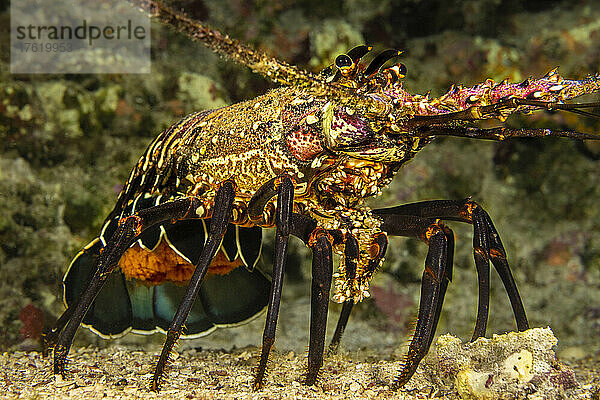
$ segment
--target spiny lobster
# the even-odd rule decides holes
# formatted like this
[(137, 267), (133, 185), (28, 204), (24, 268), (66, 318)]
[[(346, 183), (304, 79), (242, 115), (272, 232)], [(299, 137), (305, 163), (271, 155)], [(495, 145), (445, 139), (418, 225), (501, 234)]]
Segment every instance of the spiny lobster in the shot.
[[(400, 52), (391, 49), (378, 54), (365, 69), (359, 62), (372, 48), (361, 45), (336, 58), (334, 63), (317, 76), (269, 57), (176, 12), (157, 1), (131, 0), (133, 4), (151, 12), (156, 18), (281, 85), (263, 96), (223, 108), (192, 113), (163, 132), (152, 142), (133, 169), (99, 235), (75, 257), (64, 279), (67, 309), (44, 339), (47, 348), (53, 348), (55, 373), (65, 374), (66, 358), (77, 328), (83, 323), (102, 336), (115, 336), (131, 330), (142, 332), (162, 330), (168, 335), (152, 380), (152, 389), (157, 391), (170, 354), (179, 337), (205, 335), (219, 326), (243, 323), (268, 306), (260, 361), (253, 386), (262, 387), (268, 358), (275, 336), (289, 235), (300, 237), (313, 251), (310, 338), (306, 384), (314, 384), (323, 362), (326, 321), (332, 281), (335, 277), (333, 300), (344, 304), (330, 348), (336, 350), (354, 304), (369, 296), (369, 283), (384, 259), (389, 235), (421, 238), (429, 247), (422, 279), (418, 317), (405, 363), (394, 384), (406, 384), (429, 349), (434, 336), (448, 282), (452, 275), (454, 235), (443, 219), (473, 224), (473, 248), (479, 288), (478, 310), (473, 339), (485, 336), (488, 317), (490, 260), (506, 288), (519, 331), (528, 329), (528, 321), (500, 237), (486, 211), (470, 198), (459, 200), (434, 200), (375, 210), (366, 207), (363, 200), (380, 194), (400, 168), (436, 137), (446, 135), (497, 140), (515, 137), (555, 136), (579, 139), (600, 139), (598, 135), (542, 129), (478, 128), (472, 123), (493, 118), (502, 122), (511, 114), (547, 110), (562, 110), (591, 115), (585, 108), (598, 107), (599, 103), (567, 104), (563, 101), (600, 91), (600, 74), (580, 80), (565, 80), (555, 69), (542, 78), (515, 83), (487, 81), (472, 87), (455, 86), (439, 98), (407, 93), (401, 84), (407, 69), (402, 63), (382, 68)], [(276, 228), (271, 282), (255, 266), (260, 256), (261, 228)], [(333, 274), (332, 252), (340, 255), (340, 268)]]

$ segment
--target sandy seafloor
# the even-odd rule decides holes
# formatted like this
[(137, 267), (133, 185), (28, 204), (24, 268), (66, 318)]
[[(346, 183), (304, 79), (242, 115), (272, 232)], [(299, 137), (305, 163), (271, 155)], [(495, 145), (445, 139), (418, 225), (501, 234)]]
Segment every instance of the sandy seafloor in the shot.
[[(100, 350), (94, 347), (80, 348), (72, 352), (66, 379), (52, 374), (50, 361), (36, 352), (3, 353), (0, 357), (0, 366), (4, 378), (0, 381), (1, 397), (12, 399), (134, 399), (145, 398), (202, 399), (408, 399), (597, 399), (600, 392), (600, 359), (591, 357), (566, 363), (555, 361), (553, 351), (543, 346), (550, 329), (534, 329), (521, 334), (500, 335), (480, 346), (475, 342), (471, 348), (463, 348), (473, 364), (463, 365), (458, 369), (451, 359), (460, 359), (463, 351), (454, 347), (459, 340), (445, 335), (423, 362), (411, 380), (399, 390), (390, 386), (402, 362), (381, 360), (381, 354), (365, 351), (347, 352), (327, 358), (317, 383), (312, 386), (303, 386), (302, 381), (306, 366), (306, 356), (290, 351), (286, 353), (273, 352), (264, 389), (252, 391), (253, 374), (260, 352), (255, 346), (229, 351), (186, 350), (174, 354), (159, 393), (149, 391), (149, 384), (159, 352), (130, 349), (118, 346)], [(518, 361), (526, 354), (533, 355), (529, 364)], [(512, 352), (508, 368), (504, 356)], [(479, 360), (485, 354), (489, 360)], [(523, 341), (516, 347), (512, 347), (518, 341)]]

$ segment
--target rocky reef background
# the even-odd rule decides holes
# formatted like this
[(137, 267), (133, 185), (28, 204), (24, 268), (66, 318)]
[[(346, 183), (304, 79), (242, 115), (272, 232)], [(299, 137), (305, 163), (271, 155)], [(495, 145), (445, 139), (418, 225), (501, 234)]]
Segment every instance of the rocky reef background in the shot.
[[(11, 75), (9, 71), (8, 1), (0, 0), (0, 119), (0, 349), (36, 349), (40, 332), (63, 311), (61, 279), (73, 255), (96, 235), (130, 169), (153, 137), (188, 112), (221, 106), (256, 96), (273, 87), (270, 83), (158, 24), (152, 24), (152, 74), (144, 75)], [(401, 60), (408, 68), (405, 87), (414, 92), (442, 95), (452, 84), (472, 85), (487, 79), (520, 81), (530, 76), (541, 76), (558, 65), (563, 76), (574, 79), (600, 71), (600, 4), (592, 0), (560, 1), (487, 0), (483, 1), (384, 0), (304, 1), (201, 1), (172, 2), (193, 16), (274, 56), (317, 72), (338, 54), (361, 43), (404, 50)], [(371, 202), (374, 208), (430, 199), (472, 197), (486, 208), (500, 232), (532, 326), (551, 326), (559, 341), (559, 356), (580, 358), (600, 351), (600, 147), (593, 143), (578, 143), (567, 140), (515, 140), (499, 143), (444, 137), (430, 145), (400, 172), (384, 196)], [(383, 269), (373, 281), (373, 297), (354, 309), (342, 346), (351, 350), (366, 347), (401, 353), (397, 345), (405, 340), (416, 311), (426, 246), (412, 239), (393, 239)], [(477, 282), (472, 257), (472, 227), (452, 222), (456, 237), (455, 269), (437, 333), (451, 332), (466, 339), (471, 335), (476, 314)], [(304, 350), (308, 342), (309, 296), (309, 252), (296, 242), (290, 264), (276, 346), (282, 350)], [(600, 122), (564, 113), (543, 114), (509, 119), (510, 126), (564, 128), (600, 133)], [(260, 344), (262, 317), (244, 327), (221, 331), (184, 346), (210, 348)], [(502, 284), (493, 273), (489, 333), (514, 329), (512, 313)], [(109, 344), (82, 329), (76, 339), (79, 344)], [(128, 335), (125, 342), (161, 344), (162, 335), (138, 338)], [(330, 324), (333, 329), (339, 307), (333, 304)], [(269, 245), (263, 252), (267, 264), (271, 253)]]

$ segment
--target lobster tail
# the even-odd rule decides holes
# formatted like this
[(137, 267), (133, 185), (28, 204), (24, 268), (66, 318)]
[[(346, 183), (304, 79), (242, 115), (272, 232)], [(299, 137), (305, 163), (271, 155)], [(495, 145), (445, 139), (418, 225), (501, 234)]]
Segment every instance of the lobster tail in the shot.
[[(102, 337), (119, 337), (130, 331), (145, 334), (167, 330), (186, 290), (185, 281), (178, 282), (165, 279), (176, 275), (172, 272), (150, 274), (140, 271), (161, 258), (164, 262), (177, 263), (179, 275), (185, 276), (183, 265), (196, 262), (202, 249), (206, 230), (204, 220), (191, 220), (149, 229), (134, 243), (119, 263), (120, 269), (111, 274), (85, 316), (83, 324)], [(240, 228), (230, 224), (220, 248), (220, 254), (211, 265), (212, 272), (203, 284), (199, 295), (185, 323), (186, 329), (184, 336), (195, 337), (206, 335), (221, 326), (228, 326), (241, 324), (261, 313), (268, 303), (270, 281), (260, 268), (254, 268), (259, 259), (262, 236), (260, 228)], [(94, 267), (103, 247), (102, 238), (96, 238), (75, 256), (63, 280), (65, 305), (73, 308), (95, 272)], [(143, 257), (144, 264), (137, 264), (133, 256)], [(168, 255), (168, 251), (178, 252), (175, 256)], [(106, 233), (112, 230), (109, 226), (102, 231)], [(140, 273), (133, 277), (132, 269)]]
[[(88, 310), (83, 323), (96, 333), (104, 337), (113, 337), (120, 336), (128, 332), (133, 327), (133, 317), (132, 306), (123, 275), (114, 273), (108, 278), (104, 287)], [(95, 273), (94, 267), (97, 259), (103, 247), (99, 238), (96, 238), (75, 256), (67, 271), (63, 280), (64, 292), (63, 300), (67, 307), (74, 307)]]

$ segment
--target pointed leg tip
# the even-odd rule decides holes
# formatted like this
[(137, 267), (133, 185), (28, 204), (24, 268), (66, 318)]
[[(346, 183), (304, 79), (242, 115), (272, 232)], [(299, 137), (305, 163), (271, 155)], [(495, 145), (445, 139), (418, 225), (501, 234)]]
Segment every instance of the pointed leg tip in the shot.
[(63, 379), (66, 378), (66, 370), (65, 366), (66, 362), (66, 351), (65, 351), (57, 347), (53, 348), (53, 354), (54, 358), (53, 363), (53, 371), (54, 375), (60, 375)]
[(316, 384), (316, 378), (307, 378), (304, 383), (307, 386), (312, 386)]
[(253, 383), (252, 384), (252, 390), (257, 391), (264, 387), (264, 383), (267, 367), (269, 353), (272, 346), (274, 340), (269, 339), (264, 341), (262, 350), (261, 357), (259, 364), (257, 368)]
[(329, 345), (327, 351), (327, 355), (329, 356), (338, 354), (339, 350), (340, 350), (341, 342), (339, 341), (332, 341)]
[(304, 383), (307, 386), (312, 386), (316, 384), (318, 377), (318, 370), (317, 372), (313, 372), (309, 371), (306, 376)]
[(64, 365), (57, 365), (56, 362), (53, 368), (53, 372), (55, 376), (59, 376), (63, 379), (66, 379), (66, 371)]
[(262, 379), (260, 379), (256, 378), (253, 382), (251, 387), (253, 391), (257, 391), (261, 390), (264, 386)]
[(393, 381), (390, 386), (391, 390), (397, 391), (401, 389), (402, 387), (406, 385), (412, 376), (412, 375), (409, 377), (403, 376), (402, 375), (393, 380)]
[(158, 393), (160, 390), (160, 385), (158, 381), (154, 378), (153, 378), (150, 385), (150, 391), (155, 392), (153, 393)]

